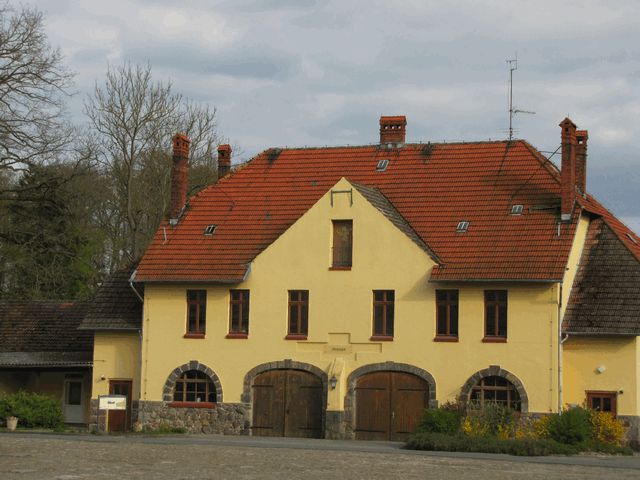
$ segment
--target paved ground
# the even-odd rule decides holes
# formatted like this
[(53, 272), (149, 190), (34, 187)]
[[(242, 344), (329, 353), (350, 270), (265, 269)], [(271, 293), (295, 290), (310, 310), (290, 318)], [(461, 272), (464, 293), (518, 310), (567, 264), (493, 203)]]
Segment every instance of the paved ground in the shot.
[(15, 434), (0, 434), (0, 476), (1, 480), (148, 479), (250, 479), (279, 480), (303, 478), (307, 480), (335, 477), (345, 479), (458, 479), (462, 478), (487, 479), (618, 479), (640, 479), (640, 456), (628, 457), (582, 456), (576, 457), (512, 457), (500, 455), (418, 452), (402, 450), (400, 444), (387, 442), (365, 442), (210, 436), (189, 436), (167, 437)]

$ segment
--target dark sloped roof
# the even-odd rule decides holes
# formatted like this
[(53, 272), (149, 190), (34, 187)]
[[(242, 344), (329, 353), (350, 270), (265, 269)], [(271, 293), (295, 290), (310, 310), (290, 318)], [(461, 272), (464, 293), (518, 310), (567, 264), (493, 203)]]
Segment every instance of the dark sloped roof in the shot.
[[(142, 303), (131, 287), (130, 280), (133, 269), (129, 268), (116, 272), (108, 277), (99, 288), (80, 327), (84, 330), (137, 330), (141, 329), (142, 311)], [(135, 285), (141, 296), (144, 289), (143, 285)]]
[(565, 315), (563, 325), (565, 332), (573, 334), (606, 335), (640, 335), (640, 263), (633, 254), (609, 225), (605, 218), (595, 218), (590, 224), (584, 249)]
[(87, 310), (88, 302), (19, 301), (0, 301), (0, 366), (86, 366), (92, 364), (93, 334), (89, 332), (78, 331), (78, 327)]

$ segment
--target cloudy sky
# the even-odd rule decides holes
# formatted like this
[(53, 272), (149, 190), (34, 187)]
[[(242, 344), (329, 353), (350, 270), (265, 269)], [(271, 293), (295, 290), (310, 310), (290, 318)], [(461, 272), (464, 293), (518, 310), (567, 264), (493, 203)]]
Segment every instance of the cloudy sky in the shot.
[(51, 43), (60, 47), (76, 77), (78, 95), (72, 100), (71, 113), (82, 122), (82, 99), (104, 76), (108, 65), (118, 65), (127, 60), (151, 64), (157, 80), (171, 80), (178, 92), (218, 108), (220, 132), (243, 150), (242, 161), (270, 146), (334, 145), (376, 143), (379, 115), (407, 115), (407, 141), (467, 141), (506, 138), (508, 127), (508, 59), (518, 55), (518, 69), (514, 74), (514, 106), (537, 113), (516, 115), (516, 136), (527, 140), (543, 151), (555, 151), (560, 141), (559, 121), (568, 114), (580, 128), (589, 129), (588, 189), (634, 229), (640, 233), (640, 155), (634, 144), (640, 139), (640, 6), (638, 0), (594, 1), (518, 1), (342, 0), (191, 0), (37, 0), (36, 5), (46, 13), (46, 27)]

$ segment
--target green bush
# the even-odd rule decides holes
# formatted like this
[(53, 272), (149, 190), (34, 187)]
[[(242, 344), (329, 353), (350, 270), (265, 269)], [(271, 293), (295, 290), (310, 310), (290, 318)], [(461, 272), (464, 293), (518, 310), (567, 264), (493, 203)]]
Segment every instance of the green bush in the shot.
[(560, 414), (554, 414), (550, 416), (548, 428), (550, 438), (558, 442), (573, 445), (590, 441), (592, 436), (591, 412), (581, 407), (575, 407), (567, 410)]
[(18, 418), (18, 425), (27, 428), (36, 428), (59, 429), (63, 426), (63, 415), (61, 403), (57, 400), (48, 396), (30, 392), (20, 391), (19, 392), (6, 395), (0, 399), (0, 419), (5, 420), (10, 416), (14, 416)]
[(424, 413), (420, 424), (417, 430), (423, 432), (437, 433), (454, 434), (460, 430), (461, 416), (461, 412), (454, 410), (440, 409), (427, 409)]
[(483, 430), (490, 436), (496, 436), (502, 439), (507, 439), (514, 435), (516, 427), (516, 416), (513, 410), (503, 405), (492, 403), (487, 403), (482, 408), (469, 410), (468, 417), (475, 417), (476, 421), (480, 424)]
[(495, 453), (522, 456), (540, 456), (557, 454), (568, 455), (578, 453), (583, 450), (581, 446), (561, 444), (552, 440), (544, 439), (511, 439), (505, 440), (492, 437), (476, 438), (463, 435), (450, 435), (434, 433), (420, 432), (411, 436), (406, 445), (407, 448), (418, 450), (470, 452)]

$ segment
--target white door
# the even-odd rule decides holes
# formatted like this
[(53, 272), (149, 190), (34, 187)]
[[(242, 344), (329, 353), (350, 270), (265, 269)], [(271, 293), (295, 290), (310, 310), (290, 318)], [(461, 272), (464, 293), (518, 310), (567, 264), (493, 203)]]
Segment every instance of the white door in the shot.
[(84, 411), (82, 385), (82, 379), (72, 380), (65, 380), (64, 395), (64, 423), (84, 423)]

